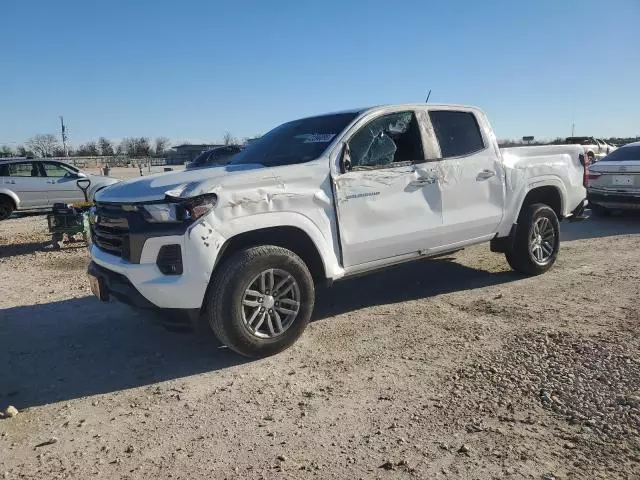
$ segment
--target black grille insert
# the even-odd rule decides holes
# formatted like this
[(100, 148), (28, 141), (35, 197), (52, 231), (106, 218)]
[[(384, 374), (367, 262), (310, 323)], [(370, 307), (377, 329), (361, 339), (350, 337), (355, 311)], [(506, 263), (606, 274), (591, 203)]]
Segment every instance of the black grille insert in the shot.
[(97, 204), (94, 218), (92, 224), (92, 236), (94, 244), (99, 248), (109, 253), (120, 256), (125, 259), (129, 260), (129, 227), (128, 212), (126, 212), (118, 205)]

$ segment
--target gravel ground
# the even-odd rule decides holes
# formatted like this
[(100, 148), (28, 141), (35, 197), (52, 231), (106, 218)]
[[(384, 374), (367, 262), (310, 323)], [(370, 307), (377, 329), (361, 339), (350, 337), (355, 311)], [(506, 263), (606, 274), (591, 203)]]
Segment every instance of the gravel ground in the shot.
[(219, 345), (209, 334), (174, 334), (153, 323), (153, 318), (116, 303), (102, 304), (90, 296), (85, 276), (87, 254), (83, 244), (69, 244), (59, 251), (47, 250), (46, 222), (42, 216), (15, 218), (0, 224), (0, 407), (16, 406), (18, 414), (0, 421), (0, 478), (239, 478), (453, 478), (470, 479), (527, 478), (535, 479), (640, 478), (640, 329), (638, 301), (640, 294), (640, 217), (631, 215), (562, 225), (564, 242), (555, 268), (543, 276), (526, 279), (511, 273), (502, 256), (489, 253), (488, 246), (476, 246), (444, 259), (407, 264), (320, 291), (314, 320), (301, 340), (289, 350), (271, 358), (249, 362)]

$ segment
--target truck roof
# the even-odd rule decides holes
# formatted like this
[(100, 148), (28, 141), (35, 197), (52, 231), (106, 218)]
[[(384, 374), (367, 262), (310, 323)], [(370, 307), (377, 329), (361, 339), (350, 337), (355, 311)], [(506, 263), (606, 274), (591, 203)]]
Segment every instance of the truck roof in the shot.
[(405, 103), (401, 104), (384, 104), (360, 108), (347, 109), (338, 111), (327, 112), (301, 117), (299, 119), (319, 117), (332, 115), (347, 114), (363, 114), (367, 112), (403, 108), (411, 109), (429, 107), (430, 109), (453, 110), (458, 109), (481, 110), (477, 107), (465, 105), (453, 104), (418, 103)]

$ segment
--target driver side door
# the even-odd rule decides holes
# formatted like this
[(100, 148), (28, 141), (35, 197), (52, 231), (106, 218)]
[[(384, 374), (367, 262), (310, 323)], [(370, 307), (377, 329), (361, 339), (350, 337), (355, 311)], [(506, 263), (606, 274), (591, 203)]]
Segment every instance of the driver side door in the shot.
[(49, 206), (58, 203), (70, 203), (84, 201), (84, 196), (77, 184), (77, 175), (72, 171), (59, 162), (47, 161), (39, 162), (44, 176), (46, 177), (47, 199)]
[(414, 111), (408, 110), (381, 115), (367, 122), (346, 140), (351, 164), (334, 177), (335, 198), (339, 224), (339, 231), (344, 267), (348, 268), (373, 262), (391, 263), (400, 256), (417, 256), (438, 245), (438, 232), (442, 225), (442, 204), (436, 163), (426, 160), (422, 131)]

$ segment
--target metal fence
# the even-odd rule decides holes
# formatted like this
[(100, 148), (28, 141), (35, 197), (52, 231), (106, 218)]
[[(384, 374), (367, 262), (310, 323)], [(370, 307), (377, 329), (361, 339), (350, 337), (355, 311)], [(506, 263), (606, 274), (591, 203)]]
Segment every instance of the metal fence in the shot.
[(137, 167), (141, 165), (145, 167), (152, 166), (163, 166), (168, 164), (167, 158), (155, 158), (151, 157), (141, 158), (135, 158), (124, 156), (95, 156), (91, 157), (61, 157), (47, 158), (50, 160), (58, 160), (72, 165), (81, 168), (119, 167)]

